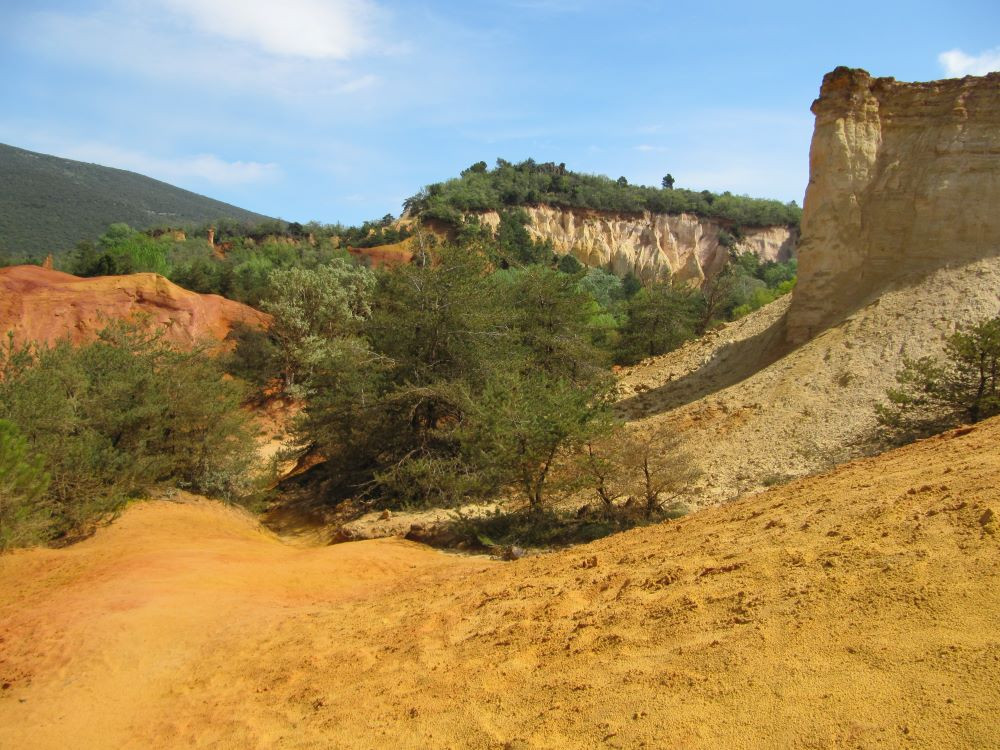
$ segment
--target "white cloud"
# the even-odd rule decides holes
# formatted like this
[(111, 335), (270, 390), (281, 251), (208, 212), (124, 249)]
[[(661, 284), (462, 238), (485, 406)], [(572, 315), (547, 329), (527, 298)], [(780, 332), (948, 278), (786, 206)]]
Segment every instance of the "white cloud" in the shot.
[(665, 146), (657, 146), (649, 144), (641, 144), (637, 146), (636, 145), (635, 150), (642, 152), (664, 152), (668, 150)]
[(344, 94), (357, 92), (368, 88), (377, 85), (380, 79), (376, 75), (370, 74), (366, 74), (354, 79), (349, 80), (342, 84), (335, 87), (334, 92)]
[(159, 157), (98, 143), (88, 143), (68, 146), (57, 150), (60, 156), (133, 171), (172, 183), (194, 180), (217, 185), (238, 185), (268, 181), (278, 176), (281, 172), (276, 164), (250, 161), (226, 161), (213, 154), (200, 154), (171, 159)]
[(987, 50), (976, 56), (970, 55), (959, 49), (950, 50), (939, 54), (938, 59), (947, 77), (962, 77), (968, 75), (984, 75), (990, 72), (1000, 71), (1000, 46), (991, 50)]
[[(320, 0), (296, 0), (281, 6), (280, 15), (292, 18), (301, 28), (293, 29), (268, 16), (268, 4), (250, 1), (240, 8), (253, 23), (234, 26), (223, 16), (239, 4), (226, 0), (203, 0), (197, 7), (192, 0), (158, 0), (155, 10), (131, 0), (109, 0), (101, 10), (80, 13), (44, 11), (32, 14), (25, 35), (37, 49), (54, 58), (109, 70), (115, 74), (150, 78), (168, 85), (216, 91), (224, 95), (239, 91), (270, 96), (290, 103), (307, 99), (313, 103), (336, 98), (363, 97), (383, 82), (381, 76), (343, 59), (373, 45), (373, 37), (366, 32), (365, 21), (382, 13), (366, 0), (330, 1), (322, 4), (323, 11), (315, 17), (308, 15), (313, 6), (320, 7)], [(275, 23), (269, 34), (268, 21)], [(353, 16), (347, 9), (359, 9)]]
[(187, 20), (203, 33), (250, 44), (272, 55), (319, 60), (326, 59), (345, 60), (371, 47), (377, 8), (370, 0), (283, 0), (279, 3), (272, 0), (159, 0), (163, 7)]

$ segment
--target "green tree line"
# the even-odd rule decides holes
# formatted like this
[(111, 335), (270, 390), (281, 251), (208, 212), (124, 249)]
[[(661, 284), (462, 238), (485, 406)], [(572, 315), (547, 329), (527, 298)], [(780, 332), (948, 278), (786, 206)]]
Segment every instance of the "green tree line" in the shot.
[[(456, 506), (514, 491), (533, 520), (493, 518), (484, 539), (546, 527), (557, 537), (565, 534), (566, 519), (553, 512), (551, 499), (593, 483), (599, 520), (584, 520), (592, 533), (660, 516), (668, 485), (656, 476), (684, 477), (684, 467), (650, 469), (625, 460), (617, 448), (625, 443), (613, 414), (610, 366), (664, 353), (721, 321), (769, 301), (793, 282), (794, 264), (763, 263), (752, 256), (734, 255), (723, 274), (704, 289), (667, 280), (651, 285), (583, 265), (530, 238), (522, 211), (503, 211), (498, 233), (466, 221), (453, 244), (438, 245), (426, 236), (415, 264), (374, 272), (304, 227), (293, 236), (272, 234), (269, 225), (240, 235), (220, 232), (226, 253), (215, 253), (203, 238), (178, 239), (113, 225), (95, 246), (83, 246), (70, 260), (95, 272), (158, 271), (197, 291), (220, 292), (258, 306), (275, 317), (269, 332), (235, 331), (236, 354), (226, 365), (238, 380), (223, 380), (220, 364), (199, 353), (178, 353), (141, 327), (113, 324), (87, 346), (6, 347), (0, 372), (4, 475), (0, 514), (7, 545), (66, 538), (163, 481), (237, 499), (250, 492), (254, 473), (241, 402), (247, 395), (236, 383), (281, 388), (307, 404), (298, 437), (326, 458), (322, 491), (334, 502), (349, 497), (388, 507), (421, 504)], [(628, 497), (635, 501), (624, 515), (619, 510)]]
[(584, 174), (568, 170), (564, 164), (538, 163), (530, 159), (515, 164), (499, 158), (492, 170), (482, 161), (463, 171), (459, 177), (430, 185), (404, 202), (404, 208), (412, 214), (457, 225), (465, 214), (542, 204), (555, 206), (627, 213), (646, 211), (671, 214), (688, 213), (724, 220), (737, 230), (741, 227), (784, 225), (798, 225), (802, 210), (795, 204), (723, 193), (675, 188), (673, 178), (667, 174), (660, 188), (629, 184), (625, 177), (614, 180), (605, 176)]

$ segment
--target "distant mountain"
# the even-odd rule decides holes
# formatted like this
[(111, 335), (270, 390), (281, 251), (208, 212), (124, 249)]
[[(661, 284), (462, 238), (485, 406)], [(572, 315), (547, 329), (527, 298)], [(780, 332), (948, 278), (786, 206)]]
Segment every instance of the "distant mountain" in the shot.
[(163, 224), (177, 226), (226, 218), (255, 223), (271, 218), (132, 172), (33, 152), (0, 143), (0, 250), (16, 255), (58, 253), (71, 249), (81, 240), (98, 238), (113, 222), (123, 222), (140, 229)]

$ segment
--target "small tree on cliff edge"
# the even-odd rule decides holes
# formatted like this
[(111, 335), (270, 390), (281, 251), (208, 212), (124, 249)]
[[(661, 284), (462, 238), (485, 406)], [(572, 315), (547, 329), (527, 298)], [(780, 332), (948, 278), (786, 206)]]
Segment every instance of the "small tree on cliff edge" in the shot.
[(896, 375), (898, 387), (887, 391), (889, 403), (877, 406), (877, 417), (883, 436), (891, 442), (903, 442), (934, 433), (963, 422), (973, 423), (1000, 414), (1000, 315), (958, 330), (947, 340), (943, 360), (928, 357), (904, 360), (904, 367)]

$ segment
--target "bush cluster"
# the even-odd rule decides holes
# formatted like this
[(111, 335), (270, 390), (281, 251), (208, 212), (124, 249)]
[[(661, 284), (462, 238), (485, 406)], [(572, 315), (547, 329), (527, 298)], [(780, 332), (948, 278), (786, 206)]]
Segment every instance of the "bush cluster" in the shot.
[[(566, 272), (550, 264), (496, 266), (489, 252), (470, 252), (468, 247), (438, 246), (426, 261), (377, 274), (343, 259), (324, 268), (274, 273), (262, 306), (275, 317), (269, 332), (242, 330), (230, 367), (235, 374), (273, 385), (275, 379), (307, 404), (296, 435), (325, 458), (323, 491), (330, 500), (360, 498), (378, 507), (454, 506), (513, 490), (530, 518), (552, 520), (552, 498), (592, 487), (601, 500), (588, 521), (574, 521), (563, 531), (570, 536), (620, 528), (664, 515), (669, 494), (691, 479), (687, 458), (678, 450), (659, 457), (650, 446), (663, 444), (663, 437), (644, 442), (626, 438), (612, 411), (613, 382), (608, 369), (614, 348), (615, 311), (643, 292), (600, 270)], [(689, 288), (665, 286), (660, 296), (693, 299), (697, 293)], [(679, 315), (675, 300), (653, 328), (671, 327), (668, 312)], [(523, 523), (509, 519), (496, 522), (502, 527)], [(679, 336), (661, 345), (674, 346)]]
[[(335, 262), (328, 271), (304, 271), (294, 280), (276, 274), (264, 307), (276, 317), (270, 333), (242, 334), (233, 363), (236, 372), (263, 368), (307, 400), (305, 415), (298, 430), (324, 456), (332, 492), (342, 497), (363, 496), (386, 505), (415, 504), (453, 505), (513, 485), (529, 505), (539, 509), (562, 482), (554, 467), (562, 454), (610, 421), (607, 403), (610, 385), (606, 356), (593, 342), (590, 301), (575, 277), (541, 265), (496, 270), (485, 256), (462, 249), (439, 248), (431, 262), (404, 267), (376, 275), (346, 261)], [(317, 316), (314, 299), (326, 300)]]
[(962, 423), (974, 423), (1000, 414), (1000, 315), (958, 329), (946, 342), (943, 358), (926, 357), (904, 360), (904, 367), (896, 374), (897, 386), (887, 392), (888, 402), (878, 406), (876, 413), (881, 439), (889, 443), (903, 443), (933, 434)]
[[(125, 224), (113, 224), (96, 242), (82, 242), (66, 256), (56, 261), (61, 270), (84, 277), (149, 272), (157, 273), (192, 291), (219, 294), (253, 306), (259, 304), (267, 288), (269, 275), (274, 271), (296, 268), (315, 269), (335, 258), (348, 258), (347, 248), (367, 248), (400, 242), (410, 236), (409, 230), (397, 227), (389, 214), (380, 220), (367, 222), (357, 227), (312, 223), (304, 225), (274, 220), (251, 225), (225, 220), (186, 229), (183, 239), (177, 239), (175, 230), (160, 228), (138, 231)], [(0, 264), (39, 262), (38, 258), (0, 257)], [(207, 240), (209, 229), (213, 230), (215, 247), (210, 246)]]
[(116, 510), (126, 501), (166, 481), (228, 499), (245, 497), (252, 488), (253, 437), (241, 405), (245, 391), (230, 379), (225, 379), (219, 363), (200, 352), (177, 352), (141, 323), (113, 322), (102, 331), (96, 341), (76, 348), (64, 340), (51, 347), (15, 346), (11, 337), (0, 354), (0, 548), (54, 540), (75, 534)]

